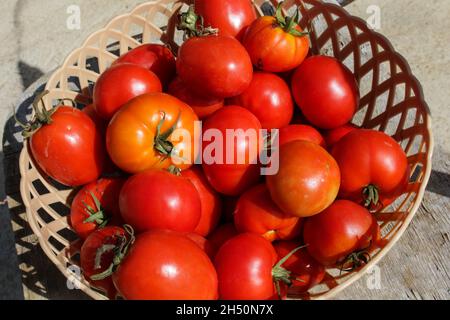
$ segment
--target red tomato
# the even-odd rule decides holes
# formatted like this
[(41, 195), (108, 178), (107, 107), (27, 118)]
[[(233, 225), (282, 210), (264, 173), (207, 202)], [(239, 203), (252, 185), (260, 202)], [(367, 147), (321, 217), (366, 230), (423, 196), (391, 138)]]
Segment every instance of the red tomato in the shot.
[(275, 129), (285, 127), (291, 122), (294, 111), (294, 105), (289, 86), (281, 78), (274, 74), (268, 73), (256, 72), (254, 76), (249, 88), (240, 95), (231, 99), (230, 104), (242, 106), (250, 111), (260, 120), (261, 124), (264, 129)]
[(341, 184), (340, 197), (355, 201), (364, 205), (375, 209), (380, 206), (386, 206), (406, 189), (409, 177), (409, 167), (407, 157), (400, 145), (392, 138), (384, 133), (375, 130), (359, 129), (348, 134), (337, 143), (333, 148), (332, 153), (340, 168), (341, 172)]
[(140, 65), (153, 72), (160, 80), (164, 88), (167, 87), (171, 80), (175, 77), (176, 71), (176, 61), (174, 55), (168, 47), (158, 44), (144, 44), (131, 50), (117, 59), (113, 64), (114, 65), (125, 63), (130, 63)]
[(238, 232), (235, 227), (233, 223), (229, 223), (222, 225), (215, 230), (209, 237), (208, 239), (210, 243), (213, 247), (215, 252), (217, 252), (222, 246), (225, 243), (232, 238), (238, 235)]
[(345, 136), (349, 133), (358, 129), (358, 127), (354, 125), (350, 124), (346, 124), (346, 125), (339, 127), (338, 128), (326, 131), (324, 136), (328, 147), (330, 148), (332, 147)]
[[(344, 261), (349, 255), (357, 251), (367, 249), (372, 245), (376, 245), (379, 239), (379, 227), (374, 217), (365, 208), (347, 200), (338, 200), (331, 206), (320, 214), (306, 220), (304, 227), (304, 239), (309, 254), (319, 262), (327, 266), (333, 266)], [(361, 256), (354, 257), (361, 259)], [(358, 263), (357, 260), (352, 262)]]
[(218, 277), (220, 298), (224, 300), (267, 300), (272, 298), (274, 293), (274, 286), (272, 274), (272, 269), (277, 261), (277, 255), (273, 247), (269, 241), (256, 234), (245, 233), (237, 236), (227, 241), (220, 249), (215, 258), (215, 264)]
[(122, 219), (120, 213), (118, 199), (121, 189), (125, 181), (122, 179), (115, 179), (105, 178), (89, 184), (85, 186), (78, 192), (73, 201), (71, 207), (71, 212), (70, 217), (71, 225), (77, 234), (81, 239), (85, 239), (94, 231), (107, 225), (115, 225), (117, 226), (122, 224)]
[(249, 56), (246, 50), (235, 38), (228, 36), (219, 36), (214, 35), (210, 36), (194, 37), (186, 41), (180, 48), (177, 63), (177, 69), (179, 76), (192, 92), (199, 96), (209, 97), (215, 99), (223, 99), (239, 95), (247, 89), (251, 82), (253, 74), (253, 67)]
[[(296, 279), (292, 281), (292, 286), (289, 291), (294, 294), (304, 293), (305, 292), (322, 282), (325, 276), (325, 267), (319, 263), (310, 256), (305, 248), (297, 251), (284, 263), (282, 265), (284, 268), (292, 273), (291, 275)], [(282, 241), (274, 244), (274, 247), (278, 254), (280, 260), (301, 246), (301, 244), (297, 242), (287, 241)]]
[(99, 115), (106, 120), (110, 120), (121, 107), (134, 98), (146, 93), (158, 92), (162, 92), (162, 86), (160, 81), (154, 73), (142, 66), (128, 63), (124, 63), (113, 66), (105, 71), (98, 79), (95, 85), (93, 97), (96, 110)]
[(296, 71), (292, 79), (292, 91), (296, 102), (307, 119), (310, 122), (315, 126), (324, 129), (333, 129), (346, 124), (350, 121), (358, 108), (359, 100), (359, 92), (357, 83), (355, 78), (351, 71), (339, 61), (334, 58), (323, 56), (314, 56), (305, 60)]
[(220, 0), (195, 0), (195, 11), (204, 18), (205, 26), (210, 26), (214, 28), (218, 28), (221, 35), (226, 35), (236, 37), (240, 39), (249, 25), (257, 18), (255, 10), (251, 0), (230, 0), (226, 1)]
[[(308, 54), (309, 50), (309, 40), (298, 24), (298, 11), (296, 11), (296, 16), (287, 19), (282, 13), (280, 5), (276, 17), (266, 16), (261, 17), (254, 21), (247, 30), (243, 38), (243, 43), (249, 54), (254, 65), (259, 69), (270, 72), (286, 72), (299, 66), (304, 60)], [(288, 20), (294, 22), (289, 24)]]
[(185, 236), (195, 242), (211, 259), (213, 259), (216, 253), (216, 251), (215, 247), (211, 244), (209, 240), (196, 233), (189, 233)]
[(89, 116), (94, 122), (97, 127), (103, 134), (103, 136), (106, 132), (107, 126), (108, 125), (107, 121), (106, 121), (98, 115), (93, 104), (92, 104), (85, 106), (82, 110), (82, 112)]
[(215, 99), (200, 97), (192, 93), (183, 83), (178, 76), (169, 86), (168, 93), (179, 99), (189, 105), (194, 111), (200, 119), (205, 119), (224, 106), (224, 99)]
[(271, 199), (270, 194), (265, 184), (261, 184), (251, 189), (242, 195), (237, 204), (236, 210), (234, 214), (234, 221), (237, 230), (242, 233), (248, 232), (258, 234), (270, 241), (281, 240), (292, 240), (300, 235), (302, 223), (302, 219), (288, 215), (280, 210)]
[(143, 173), (131, 177), (124, 185), (121, 192), (119, 201), (121, 213), (126, 223), (130, 224), (138, 233), (152, 229), (167, 229), (182, 232), (193, 232), (199, 223), (201, 214), (201, 205), (199, 195), (193, 184), (186, 178), (174, 175), (166, 171), (152, 169)]
[[(169, 95), (161, 93), (150, 93), (135, 98), (123, 107), (110, 122), (107, 132), (106, 142), (109, 155), (117, 166), (128, 173), (140, 173), (152, 168), (167, 169), (173, 165), (185, 170), (192, 166), (196, 157), (195, 138), (195, 124), (198, 118), (189, 106), (177, 99)], [(189, 133), (190, 137), (178, 137), (174, 132)], [(170, 134), (171, 129), (176, 130)]]
[(279, 130), (279, 145), (281, 146), (288, 143), (293, 141), (300, 140), (309, 141), (317, 144), (325, 148), (326, 144), (324, 139), (320, 133), (314, 128), (310, 126), (306, 125), (289, 125)]
[[(262, 148), (262, 144), (259, 137), (260, 135), (261, 125), (258, 119), (250, 112), (242, 107), (234, 106), (227, 106), (214, 113), (211, 117), (207, 119), (203, 126), (203, 136), (205, 141), (208, 133), (221, 133), (222, 141), (216, 141), (214, 137), (212, 142), (206, 141), (203, 142), (203, 168), (209, 182), (215, 190), (226, 195), (235, 196), (240, 194), (259, 181), (260, 177), (260, 169), (257, 164), (259, 155)], [(227, 137), (227, 130), (239, 130), (250, 133), (249, 135), (241, 134), (235, 131), (237, 137), (232, 145)], [(226, 161), (230, 158), (234, 158), (233, 161)], [(228, 148), (226, 144), (230, 145), (234, 148)], [(210, 159), (209, 155), (213, 156), (215, 159)], [(254, 134), (252, 138), (251, 133)]]
[(274, 202), (286, 213), (299, 217), (306, 217), (316, 215), (333, 203), (337, 196), (339, 190), (340, 180), (339, 168), (336, 162), (328, 152), (318, 145), (311, 142), (298, 140), (286, 144), (280, 147), (279, 154), (279, 172), (275, 175), (267, 176), (267, 184)]
[(182, 172), (182, 176), (190, 180), (198, 192), (201, 204), (201, 216), (200, 221), (194, 231), (196, 233), (204, 237), (208, 236), (217, 226), (220, 220), (222, 211), (222, 202), (220, 196), (216, 192), (209, 184), (205, 176), (200, 167), (193, 167), (190, 169)]
[(114, 284), (122, 296), (128, 300), (216, 300), (218, 295), (217, 275), (213, 265), (205, 252), (198, 247), (193, 241), (180, 234), (165, 230), (153, 230), (138, 236), (128, 253), (117, 269), (113, 276)]
[[(75, 187), (89, 183), (98, 179), (103, 170), (106, 154), (102, 136), (100, 131), (89, 116), (82, 112), (74, 108), (66, 106), (60, 106), (51, 111), (47, 111), (45, 115), (41, 111), (37, 111), (40, 117), (47, 119), (39, 123), (42, 125), (35, 131), (30, 132), (24, 131), (24, 135), (31, 135), (30, 140), (30, 147), (32, 156), (41, 170), (53, 179), (66, 186)], [(39, 121), (35, 119), (33, 121), (36, 125)]]
[(111, 278), (110, 276), (102, 280), (93, 280), (90, 278), (104, 272), (112, 265), (115, 254), (113, 250), (107, 250), (101, 255), (100, 264), (96, 266), (96, 260), (100, 250), (106, 246), (110, 245), (119, 247), (126, 237), (125, 229), (119, 227), (111, 226), (112, 227), (107, 227), (97, 230), (90, 235), (83, 244), (80, 253), (80, 266), (86, 279), (96, 288), (103, 289), (107, 294), (109, 298), (114, 299), (117, 293)]

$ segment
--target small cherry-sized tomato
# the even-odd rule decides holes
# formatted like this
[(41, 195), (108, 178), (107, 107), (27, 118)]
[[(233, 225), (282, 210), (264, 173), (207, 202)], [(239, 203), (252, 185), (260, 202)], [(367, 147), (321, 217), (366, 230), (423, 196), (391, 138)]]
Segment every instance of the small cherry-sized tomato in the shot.
[(257, 18), (256, 13), (251, 0), (230, 0), (226, 1), (220, 0), (195, 0), (195, 9), (198, 14), (203, 17), (205, 25), (208, 26), (219, 29), (219, 34), (231, 36), (241, 39), (247, 27)]
[(208, 236), (217, 226), (220, 220), (222, 211), (222, 200), (218, 194), (209, 184), (201, 168), (202, 167), (192, 167), (192, 168), (181, 173), (182, 176), (190, 180), (198, 192), (201, 204), (201, 216), (200, 221), (194, 231), (196, 233), (204, 237)]
[(233, 37), (213, 34), (203, 34), (196, 31), (192, 31), (198, 24), (199, 17), (194, 13), (192, 7), (187, 14), (183, 14), (182, 25), (189, 26), (185, 29), (191, 30), (192, 37), (185, 41), (179, 50), (177, 62), (177, 71), (179, 76), (192, 92), (199, 96), (220, 99), (224, 99), (239, 95), (247, 89), (251, 82), (253, 74), (253, 65), (247, 52), (240, 42)]
[(126, 182), (121, 191), (119, 201), (120, 209), (122, 216), (126, 223), (130, 225), (138, 232), (147, 231), (153, 229), (167, 229), (176, 231), (189, 233), (194, 231), (200, 221), (201, 213), (201, 205), (199, 196), (197, 191), (193, 184), (186, 178), (172, 174), (167, 171), (152, 169), (143, 173), (133, 176)]
[(248, 28), (243, 38), (243, 44), (249, 53), (253, 63), (258, 69), (270, 72), (285, 72), (293, 69), (297, 67), (304, 61), (308, 54), (309, 50), (309, 40), (305, 32), (303, 32), (298, 23), (299, 13), (297, 9), (294, 16), (288, 18), (283, 15), (281, 5), (280, 5), (275, 16), (263, 16), (254, 21)]
[(366, 129), (359, 129), (349, 133), (338, 142), (333, 148), (332, 153), (340, 168), (341, 174), (341, 188), (339, 196), (362, 204), (371, 209), (376, 209), (388, 205), (398, 196), (404, 192), (407, 186), (410, 172), (407, 157), (400, 145), (392, 138), (383, 132)]
[(373, 215), (365, 208), (353, 202), (346, 200), (338, 200), (323, 212), (313, 217), (307, 219), (304, 226), (304, 241), (307, 246), (308, 253), (319, 262), (326, 266), (335, 266), (338, 264), (352, 268), (357, 267), (368, 260), (367, 252), (372, 246), (376, 246), (380, 237), (380, 230), (377, 222)]
[(130, 101), (114, 116), (108, 127), (106, 141), (108, 153), (115, 164), (124, 171), (134, 174), (154, 168), (161, 169), (167, 169), (174, 165), (183, 170), (188, 169), (194, 162), (196, 149), (194, 146), (196, 142), (194, 128), (198, 118), (190, 107), (176, 98), (164, 93), (152, 93), (142, 95)]
[(34, 104), (35, 115), (33, 120), (27, 124), (19, 123), (24, 127), (23, 136), (29, 140), (31, 154), (37, 165), (44, 173), (56, 181), (66, 186), (73, 187), (78, 187), (97, 180), (103, 171), (106, 155), (101, 131), (89, 116), (79, 110), (72, 107), (61, 105), (48, 111), (43, 105), (40, 109), (38, 103), (47, 92), (39, 94)]
[(279, 146), (283, 145), (293, 141), (300, 140), (309, 141), (317, 144), (325, 148), (326, 144), (324, 139), (320, 132), (314, 128), (310, 126), (306, 125), (291, 125), (284, 127), (279, 130)]
[[(296, 294), (305, 292), (322, 282), (325, 276), (325, 267), (310, 256), (306, 248), (297, 251), (281, 265), (286, 269), (291, 272), (293, 280), (291, 288), (289, 288), (289, 292)], [(281, 241), (275, 243), (274, 247), (278, 254), (280, 260), (291, 252), (297, 248), (301, 247), (300, 243), (292, 241)]]
[(71, 225), (79, 237), (84, 240), (94, 231), (107, 225), (112, 225), (117, 226), (122, 224), (122, 220), (119, 208), (119, 202), (118, 200), (120, 192), (125, 180), (116, 178), (104, 178), (84, 186), (76, 195), (71, 205), (71, 212), (70, 217)]
[(350, 121), (354, 115), (358, 107), (359, 101), (359, 92), (357, 83), (353, 74), (346, 66), (336, 59), (328, 56), (314, 56), (306, 59), (297, 69), (292, 78), (292, 93), (297, 104), (308, 121), (315, 126), (322, 129), (333, 129), (344, 125)]
[(162, 92), (162, 86), (160, 80), (155, 74), (144, 67), (139, 65), (128, 63), (123, 63), (111, 67), (104, 72), (98, 79), (94, 87), (94, 91), (93, 98), (96, 111), (103, 119), (110, 120), (120, 108), (132, 99), (145, 93)]
[(279, 209), (272, 200), (269, 192), (265, 184), (261, 184), (249, 190), (240, 197), (234, 215), (234, 220), (236, 228), (240, 233), (248, 232), (258, 234), (270, 241), (283, 240), (291, 240), (300, 236), (302, 223), (302, 220), (297, 217), (286, 214)]
[(327, 145), (330, 149), (345, 136), (349, 133), (358, 129), (358, 127), (352, 124), (346, 124), (346, 125), (333, 129), (329, 130), (324, 133), (324, 137)]
[[(203, 126), (203, 168), (208, 180), (213, 188), (220, 193), (231, 196), (236, 196), (241, 194), (253, 185), (257, 184), (260, 178), (260, 169), (258, 163), (258, 158), (262, 149), (263, 145), (261, 141), (260, 132), (262, 128), (260, 122), (251, 112), (244, 108), (237, 106), (227, 106), (219, 110), (206, 120)], [(220, 139), (216, 138), (219, 133)]]
[(220, 226), (215, 230), (213, 232), (208, 238), (208, 239), (210, 243), (213, 247), (215, 252), (217, 252), (222, 246), (225, 243), (232, 238), (238, 235), (239, 234), (234, 224), (232, 223), (228, 223)]
[(307, 217), (315, 215), (321, 212), (334, 202), (338, 194), (340, 183), (340, 174), (338, 165), (331, 155), (324, 149), (317, 144), (307, 141), (298, 140), (282, 145), (279, 149), (279, 170), (277, 174), (267, 176), (267, 184), (273, 200), (285, 213), (300, 217)]
[(174, 55), (168, 47), (160, 44), (144, 44), (131, 50), (117, 59), (113, 64), (114, 65), (125, 63), (130, 63), (140, 65), (153, 72), (160, 80), (163, 86), (166, 87), (175, 76), (176, 72), (176, 61)]
[(229, 104), (242, 106), (254, 114), (260, 121), (263, 129), (275, 129), (285, 127), (291, 122), (294, 111), (294, 106), (293, 99), (291, 95), (289, 87), (283, 79), (274, 74), (262, 72), (255, 72), (250, 86), (242, 94), (231, 99)]
[(205, 119), (224, 106), (224, 100), (222, 99), (207, 98), (196, 95), (187, 88), (178, 76), (169, 86), (168, 91), (169, 94), (179, 99), (190, 106), (194, 111), (200, 119)]
[[(101, 274), (107, 271), (113, 263), (115, 254), (113, 248), (120, 247), (120, 245), (126, 241), (126, 233), (123, 228), (115, 226), (109, 226), (95, 231), (89, 235), (81, 247), (80, 256), (80, 267), (86, 279), (95, 287), (104, 290), (110, 299), (114, 299), (117, 293), (111, 277), (106, 276), (102, 279), (94, 280), (90, 278)], [(96, 259), (100, 256), (100, 260)]]
[(216, 300), (218, 296), (218, 289), (217, 274), (211, 261), (205, 252), (193, 241), (181, 234), (166, 230), (153, 230), (137, 236), (135, 241), (113, 275), (113, 281), (121, 296), (128, 300)]

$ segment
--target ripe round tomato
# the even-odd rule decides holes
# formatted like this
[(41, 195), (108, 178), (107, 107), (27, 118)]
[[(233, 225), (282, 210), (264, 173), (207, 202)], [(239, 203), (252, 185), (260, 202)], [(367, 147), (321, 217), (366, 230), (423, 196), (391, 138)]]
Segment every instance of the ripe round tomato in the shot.
[(341, 170), (341, 184), (340, 197), (351, 200), (363, 204), (368, 207), (376, 209), (380, 206), (386, 206), (404, 191), (407, 186), (409, 177), (409, 167), (407, 157), (400, 145), (392, 138), (384, 133), (379, 131), (364, 129), (360, 129), (349, 133), (336, 144), (332, 150), (332, 154), (336, 160)]
[(215, 247), (211, 244), (209, 240), (196, 233), (189, 233), (185, 236), (194, 242), (207, 254), (210, 259), (212, 259), (215, 257), (216, 251)]
[(201, 168), (202, 167), (193, 167), (190, 169), (182, 172), (182, 176), (190, 180), (198, 192), (201, 204), (201, 216), (200, 221), (194, 231), (196, 233), (204, 237), (208, 236), (217, 226), (220, 220), (222, 211), (222, 202), (220, 197), (214, 189), (209, 184)]
[(115, 254), (114, 254), (113, 250), (106, 250), (101, 256), (100, 263), (98, 266), (96, 261), (100, 250), (106, 246), (118, 247), (126, 238), (126, 233), (124, 229), (119, 227), (112, 226), (93, 231), (83, 244), (80, 253), (80, 266), (86, 279), (95, 287), (104, 290), (110, 299), (114, 299), (117, 293), (111, 277), (107, 277), (102, 280), (93, 280), (90, 278), (104, 272), (112, 265)]
[[(372, 245), (376, 245), (380, 236), (379, 227), (373, 215), (365, 208), (347, 200), (338, 200), (326, 210), (319, 214), (306, 220), (304, 227), (304, 239), (309, 254), (319, 262), (326, 266), (333, 266), (344, 261), (351, 254), (358, 251), (367, 249)], [(348, 261), (357, 265), (362, 256), (358, 255), (350, 258), (357, 259), (354, 261)]]
[(195, 0), (195, 11), (204, 18), (205, 26), (210, 26), (214, 28), (218, 28), (221, 35), (226, 35), (235, 37), (240, 39), (249, 25), (257, 18), (255, 10), (251, 1), (249, 0), (230, 0), (226, 1), (220, 0)]
[(224, 99), (214, 99), (201, 97), (192, 93), (183, 83), (178, 76), (169, 86), (168, 93), (173, 96), (179, 99), (189, 105), (194, 111), (200, 119), (205, 119), (224, 106)]
[(222, 225), (215, 230), (208, 238), (208, 239), (210, 243), (213, 247), (215, 252), (217, 252), (222, 246), (225, 243), (229, 240), (238, 235), (238, 232), (235, 227), (233, 223), (229, 223)]
[(186, 41), (180, 48), (177, 63), (177, 69), (179, 76), (189, 89), (191, 91), (197, 95), (217, 99), (223, 99), (239, 95), (247, 89), (251, 82), (253, 74), (253, 67), (249, 56), (246, 50), (235, 38), (229, 36), (211, 35), (210, 36), (194, 37)]
[[(199, 120), (191, 108), (179, 100), (169, 95), (161, 93), (153, 93), (140, 96), (132, 100), (122, 108), (110, 122), (107, 132), (107, 147), (110, 157), (117, 166), (128, 173), (138, 173), (153, 168), (166, 169), (173, 165), (183, 170), (189, 168), (194, 163), (195, 155), (194, 145), (196, 142), (194, 132), (195, 122)], [(186, 131), (191, 137), (177, 137), (177, 132), (182, 134)], [(157, 128), (162, 124), (159, 133)], [(176, 130), (171, 134), (170, 133), (172, 129)]]
[(71, 225), (77, 234), (81, 239), (85, 239), (94, 231), (107, 225), (113, 225), (118, 226), (122, 224), (122, 219), (120, 213), (118, 199), (121, 189), (125, 181), (123, 179), (105, 178), (86, 185), (78, 192), (73, 201), (71, 207), (71, 212), (70, 217)]
[(333, 203), (337, 196), (340, 184), (340, 175), (339, 168), (336, 162), (328, 152), (317, 144), (307, 141), (298, 140), (286, 144), (280, 147), (279, 154), (279, 172), (275, 175), (267, 176), (267, 184), (274, 202), (285, 212), (294, 216), (301, 217), (306, 217), (316, 215)]
[(301, 232), (302, 220), (297, 217), (294, 217), (283, 212), (278, 208), (272, 200), (269, 192), (265, 184), (261, 184), (251, 189), (242, 195), (238, 202), (234, 215), (234, 220), (236, 228), (241, 234), (246, 232), (258, 234), (270, 241), (281, 240), (291, 240), (299, 236)]
[[(24, 131), (24, 134), (30, 136), (30, 145), (31, 153), (39, 168), (46, 174), (61, 184), (72, 187), (82, 186), (98, 179), (103, 170), (106, 156), (105, 148), (100, 130), (89, 116), (82, 112), (74, 108), (66, 106), (60, 106), (44, 114), (38, 110), (39, 116), (47, 119), (41, 122), (41, 126), (36, 131), (28, 132)], [(33, 121), (37, 124), (39, 121), (35, 118)]]
[(152, 169), (143, 173), (135, 175), (128, 180), (123, 187), (121, 192), (119, 201), (120, 209), (123, 219), (138, 232), (142, 232), (152, 229), (167, 229), (182, 232), (193, 232), (199, 223), (201, 214), (201, 205), (199, 195), (193, 184), (186, 178), (174, 175), (166, 171)]
[(231, 99), (229, 104), (242, 106), (250, 111), (260, 120), (261, 124), (264, 129), (275, 129), (285, 127), (291, 122), (294, 111), (294, 105), (289, 86), (281, 78), (274, 74), (268, 73), (258, 72), (254, 74), (253, 79), (248, 89), (238, 96)]
[(288, 143), (293, 141), (300, 140), (309, 141), (317, 144), (325, 148), (326, 144), (324, 139), (322, 135), (314, 128), (310, 126), (306, 125), (289, 125), (279, 130), (279, 145), (281, 146)]
[[(262, 146), (260, 135), (261, 125), (258, 119), (250, 112), (242, 107), (234, 106), (228, 106), (219, 110), (206, 120), (203, 126), (203, 169), (212, 187), (217, 191), (226, 195), (235, 196), (240, 194), (259, 181), (260, 177), (260, 169), (257, 163)], [(240, 130), (244, 132), (236, 132), (235, 139), (227, 138), (227, 130)], [(222, 138), (217, 140), (214, 136), (206, 142), (209, 133), (220, 133)], [(249, 135), (244, 134), (249, 131)]]
[[(297, 67), (304, 61), (308, 54), (309, 50), (309, 40), (298, 24), (298, 11), (296, 11), (296, 16), (289, 18), (284, 17), (281, 11), (281, 5), (277, 11), (276, 17), (266, 16), (260, 17), (251, 24), (247, 30), (243, 38), (243, 43), (249, 54), (254, 65), (259, 69), (270, 72), (285, 72)], [(289, 24), (288, 20), (294, 22)]]
[(330, 149), (339, 141), (345, 136), (349, 133), (358, 129), (358, 127), (352, 124), (346, 124), (346, 125), (339, 127), (335, 129), (329, 130), (325, 132), (324, 137), (327, 145)]
[(117, 59), (113, 64), (114, 65), (125, 63), (130, 63), (140, 65), (153, 72), (160, 80), (163, 86), (166, 87), (175, 76), (176, 72), (176, 61), (174, 55), (168, 47), (158, 44), (144, 44), (131, 50)]
[[(305, 292), (322, 282), (325, 276), (325, 267), (319, 263), (310, 256), (306, 248), (297, 251), (284, 263), (281, 265), (286, 269), (291, 272), (295, 280), (292, 280), (292, 286), (289, 291), (294, 294), (304, 293)], [(274, 247), (278, 255), (280, 260), (301, 246), (300, 242), (286, 241), (275, 242)]]
[(249, 233), (243, 233), (227, 241), (220, 249), (215, 258), (215, 265), (218, 277), (220, 298), (224, 300), (267, 300), (272, 298), (274, 294), (274, 286), (272, 273), (272, 269), (278, 258), (274, 248), (269, 241), (258, 235)]
[(310, 122), (315, 126), (324, 129), (332, 129), (344, 125), (350, 121), (354, 115), (358, 107), (359, 101), (359, 92), (357, 83), (355, 78), (351, 71), (339, 61), (334, 58), (325, 56), (314, 56), (305, 60), (296, 71), (292, 79), (292, 91), (296, 102), (307, 119)]
[(124, 63), (113, 66), (105, 71), (98, 79), (95, 85), (93, 97), (95, 108), (98, 114), (106, 120), (110, 120), (120, 108), (132, 99), (145, 93), (162, 92), (162, 86), (160, 81), (154, 73), (142, 66), (129, 63)]
[(218, 295), (217, 275), (213, 265), (206, 253), (191, 240), (180, 234), (165, 230), (154, 230), (137, 236), (136, 240), (126, 256), (117, 269), (113, 276), (114, 283), (120, 294), (127, 300), (216, 300)]

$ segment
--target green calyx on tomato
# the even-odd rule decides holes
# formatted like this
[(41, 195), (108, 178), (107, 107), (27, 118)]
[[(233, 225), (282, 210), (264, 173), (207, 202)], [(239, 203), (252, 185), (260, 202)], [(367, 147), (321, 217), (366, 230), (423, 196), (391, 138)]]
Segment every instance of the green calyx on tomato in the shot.
[(368, 251), (367, 251), (370, 246), (369, 244), (369, 247), (361, 250), (356, 251), (350, 254), (341, 262), (340, 267), (340, 272), (342, 273), (343, 271), (348, 272), (352, 272), (364, 265), (366, 265), (371, 259), (371, 257)]
[(106, 253), (113, 251), (114, 255), (113, 260), (109, 267), (102, 273), (96, 274), (90, 277), (91, 280), (96, 281), (104, 280), (112, 275), (123, 260), (127, 254), (131, 246), (135, 241), (135, 233), (133, 228), (129, 225), (124, 225), (123, 227), (129, 236), (116, 235), (119, 237), (119, 244), (106, 244), (102, 246), (97, 250), (95, 258), (95, 269), (100, 269), (101, 267), (102, 256)]
[(363, 197), (364, 201), (364, 205), (366, 208), (377, 207), (379, 203), (379, 192), (378, 187), (372, 184), (370, 184), (364, 188), (362, 192)]
[(200, 15), (196, 14), (194, 5), (191, 5), (188, 11), (179, 15), (179, 19), (180, 21), (177, 27), (178, 31), (179, 30), (185, 31), (185, 38), (198, 37), (210, 35), (217, 35), (220, 30), (210, 27), (204, 27), (204, 18)]
[(90, 193), (95, 205), (95, 209), (87, 204), (87, 203), (83, 201), (84, 206), (86, 211), (89, 215), (89, 217), (82, 222), (85, 223), (95, 223), (97, 224), (99, 228), (103, 228), (109, 223), (109, 219), (104, 210), (98, 198), (91, 192)]
[(285, 32), (297, 37), (301, 37), (305, 36), (309, 34), (308, 32), (302, 32), (297, 29), (300, 21), (299, 10), (295, 10), (294, 16), (290, 16), (286, 17), (283, 12), (282, 8), (283, 2), (280, 2), (278, 5), (275, 16), (277, 24), (277, 26), (281, 27)]
[(162, 127), (166, 119), (166, 114), (162, 111), (162, 118), (158, 124), (156, 130), (156, 134), (154, 142), (154, 148), (164, 156), (167, 158), (171, 155), (174, 148), (173, 143), (168, 140), (172, 134), (175, 130), (179, 122), (181, 114), (179, 114), (176, 120), (172, 126), (165, 132), (161, 132)]

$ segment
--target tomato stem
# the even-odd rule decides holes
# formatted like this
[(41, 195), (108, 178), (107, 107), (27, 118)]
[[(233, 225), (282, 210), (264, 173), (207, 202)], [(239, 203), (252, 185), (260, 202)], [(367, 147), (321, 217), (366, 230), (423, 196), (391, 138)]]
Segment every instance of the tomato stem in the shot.
[(154, 142), (154, 148), (165, 157), (169, 157), (174, 149), (173, 143), (168, 140), (172, 134), (175, 130), (179, 122), (181, 116), (181, 112), (177, 118), (173, 125), (165, 132), (161, 132), (162, 128), (166, 119), (166, 114), (162, 111), (162, 118), (158, 124), (156, 130), (156, 134)]
[(277, 23), (285, 32), (297, 37), (301, 37), (305, 36), (309, 34), (308, 32), (303, 32), (298, 30), (299, 25), (300, 21), (300, 16), (298, 8), (295, 11), (294, 15), (286, 17), (283, 12), (283, 7), (282, 9), (283, 2), (280, 2), (277, 7), (276, 11), (275, 16)]
[(89, 217), (82, 222), (85, 223), (95, 223), (97, 224), (99, 228), (104, 228), (109, 222), (108, 216), (105, 213), (98, 198), (91, 192), (90, 193), (95, 205), (95, 208), (93, 208), (83, 201), (83, 205), (85, 206), (85, 209), (89, 215)]
[[(371, 259), (371, 257), (368, 251), (368, 249), (371, 245), (368, 246), (368, 247), (358, 251), (356, 251), (350, 254), (345, 258), (341, 264), (340, 272), (346, 271), (347, 272), (351, 272), (355, 270), (368, 263)], [(347, 267), (345, 266), (350, 265)]]
[(380, 199), (379, 198), (379, 191), (378, 187), (372, 184), (370, 184), (364, 188), (362, 192), (364, 201), (364, 206), (367, 208), (372, 207), (372, 205), (376, 207), (378, 204)]
[(204, 23), (204, 18), (200, 15), (196, 14), (194, 5), (190, 5), (188, 11), (179, 15), (179, 19), (180, 21), (178, 25), (177, 24), (177, 29), (185, 32), (184, 38), (186, 39), (192, 37), (198, 37), (212, 35), (218, 35), (219, 30), (211, 27), (211, 26), (205, 28)]

